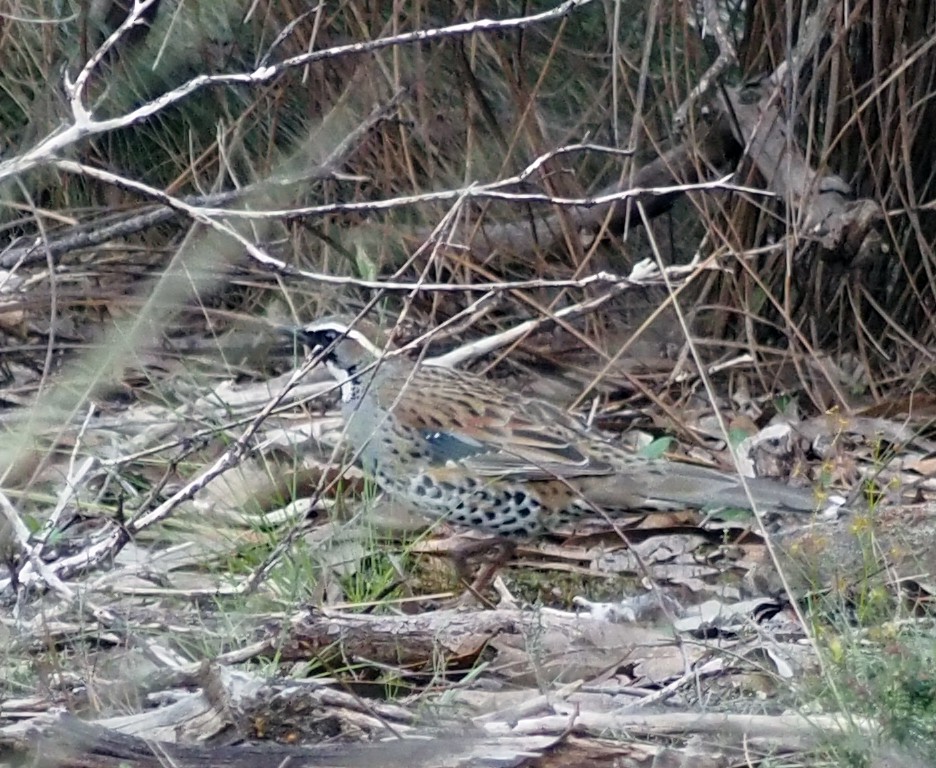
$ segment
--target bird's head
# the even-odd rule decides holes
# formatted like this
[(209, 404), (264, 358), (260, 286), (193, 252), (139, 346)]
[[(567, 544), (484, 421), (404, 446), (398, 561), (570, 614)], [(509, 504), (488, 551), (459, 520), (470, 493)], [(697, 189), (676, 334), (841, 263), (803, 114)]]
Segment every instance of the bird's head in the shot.
[[(350, 382), (361, 372), (382, 356), (382, 350), (369, 339), (368, 334), (361, 330), (367, 323), (357, 322), (352, 326), (350, 321), (334, 318), (324, 318), (298, 328), (283, 328), (283, 332), (301, 343), (312, 353), (320, 354), (329, 371), (340, 384), (344, 385)], [(352, 389), (342, 386), (343, 400), (351, 397)]]

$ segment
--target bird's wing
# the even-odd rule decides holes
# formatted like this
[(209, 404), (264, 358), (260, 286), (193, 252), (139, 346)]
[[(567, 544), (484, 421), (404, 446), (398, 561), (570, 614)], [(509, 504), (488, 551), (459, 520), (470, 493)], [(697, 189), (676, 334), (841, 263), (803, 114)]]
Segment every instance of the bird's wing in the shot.
[(421, 368), (405, 383), (394, 380), (381, 382), (377, 396), (381, 406), (391, 409), (400, 426), (413, 434), (434, 463), (444, 465), (453, 462), (480, 476), (497, 477), (514, 476), (532, 480), (610, 474), (613, 466), (590, 450), (590, 443), (598, 439), (586, 435), (584, 428), (559, 409), (539, 400), (531, 407), (523, 399), (501, 391), (484, 380), (444, 369)]

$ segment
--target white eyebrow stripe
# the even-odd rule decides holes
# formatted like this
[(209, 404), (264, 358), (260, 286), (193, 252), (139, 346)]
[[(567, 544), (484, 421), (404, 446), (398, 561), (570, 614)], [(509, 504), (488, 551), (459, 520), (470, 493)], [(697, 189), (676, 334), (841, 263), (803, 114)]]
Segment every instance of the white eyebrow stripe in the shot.
[(314, 323), (309, 325), (304, 329), (308, 332), (317, 332), (330, 330), (345, 336), (361, 345), (372, 355), (376, 358), (380, 358), (383, 354), (383, 350), (371, 342), (365, 335), (355, 328), (350, 328), (343, 323), (331, 322), (324, 323)]
[(347, 329), (347, 337), (352, 339), (358, 343), (368, 351), (372, 355), (376, 358), (380, 358), (383, 354), (383, 350), (374, 344), (363, 334), (355, 329)]

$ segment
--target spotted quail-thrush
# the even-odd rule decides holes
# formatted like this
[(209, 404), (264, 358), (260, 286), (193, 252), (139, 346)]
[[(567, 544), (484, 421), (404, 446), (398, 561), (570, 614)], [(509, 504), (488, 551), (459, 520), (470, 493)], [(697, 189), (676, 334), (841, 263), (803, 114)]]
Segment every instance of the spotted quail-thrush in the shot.
[[(484, 378), (440, 366), (414, 364), (398, 356), (388, 357), (359, 331), (338, 320), (324, 320), (290, 331), (311, 350), (322, 352), (325, 364), (340, 386), (347, 438), (367, 473), (384, 489), (427, 516), (505, 537), (535, 537), (569, 521), (606, 512), (610, 517), (671, 509), (724, 507), (750, 508), (748, 497), (736, 476), (696, 465), (640, 458), (603, 440), (570, 415), (544, 401), (530, 399), (500, 387)], [(746, 481), (756, 504), (764, 511), (814, 512), (817, 503), (811, 492), (763, 479)]]

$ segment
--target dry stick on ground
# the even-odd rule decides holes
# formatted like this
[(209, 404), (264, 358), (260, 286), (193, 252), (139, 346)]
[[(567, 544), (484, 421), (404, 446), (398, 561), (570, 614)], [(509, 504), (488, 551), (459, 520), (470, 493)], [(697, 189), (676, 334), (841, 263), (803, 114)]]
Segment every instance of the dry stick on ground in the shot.
[[(513, 736), (487, 733), (483, 730), (465, 733), (464, 724), (450, 723), (446, 731), (428, 728), (411, 739), (386, 740), (367, 743), (325, 743), (307, 747), (276, 743), (269, 739), (259, 743), (224, 745), (182, 744), (168, 740), (154, 741), (99, 725), (85, 723), (72, 715), (62, 713), (38, 717), (26, 726), (15, 726), (0, 731), (0, 754), (16, 756), (16, 763), (88, 768), (118, 768), (129, 765), (144, 768), (223, 766), (227, 768), (254, 768), (258, 766), (379, 766), (383, 768), (415, 768), (444, 765), (518, 765), (556, 745), (560, 739), (555, 735)], [(284, 739), (296, 736), (295, 721), (308, 721), (310, 713), (294, 712)], [(273, 731), (270, 714), (264, 712), (252, 725), (254, 731), (263, 725)], [(322, 717), (326, 731), (319, 739), (326, 742), (327, 728), (335, 724)], [(276, 701), (276, 713), (283, 711), (283, 701)]]
[[(629, 713), (589, 710), (589, 702), (602, 697), (581, 697), (571, 702), (551, 697), (538, 711), (523, 706), (516, 714), (508, 708), (498, 715), (477, 717), (469, 723), (442, 719), (434, 726), (415, 726), (409, 714), (391, 705), (372, 704), (380, 710), (381, 720), (393, 719), (403, 738), (372, 743), (300, 747), (279, 745), (272, 741), (224, 746), (178, 744), (177, 732), (231, 727), (245, 736), (252, 736), (261, 722), (271, 733), (295, 733), (297, 720), (314, 727), (316, 720), (337, 720), (349, 728), (381, 736), (381, 723), (349, 696), (315, 686), (265, 684), (251, 678), (220, 671), (207, 681), (205, 691), (160, 712), (87, 724), (68, 714), (54, 713), (0, 729), (0, 746), (5, 754), (12, 752), (42, 764), (104, 768), (130, 763), (137, 766), (164, 766), (163, 757), (175, 766), (215, 765), (252, 766), (259, 758), (263, 764), (341, 765), (436, 766), (444, 753), (451, 764), (498, 764), (510, 755), (530, 757), (552, 747), (562, 750), (561, 741), (572, 730), (581, 735), (596, 737), (623, 732), (648, 744), (652, 738), (719, 737), (721, 749), (740, 750), (752, 745), (757, 749), (799, 750), (835, 735), (872, 732), (872, 723), (833, 716), (753, 715), (718, 713)], [(134, 733), (159, 734), (144, 740)]]

